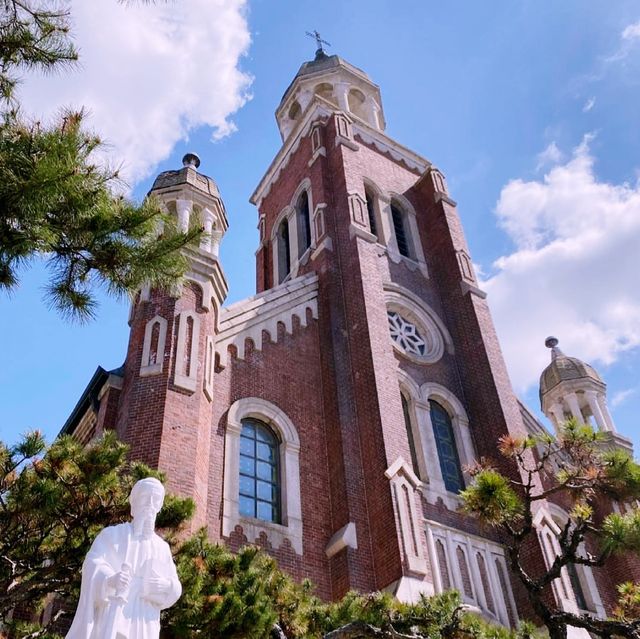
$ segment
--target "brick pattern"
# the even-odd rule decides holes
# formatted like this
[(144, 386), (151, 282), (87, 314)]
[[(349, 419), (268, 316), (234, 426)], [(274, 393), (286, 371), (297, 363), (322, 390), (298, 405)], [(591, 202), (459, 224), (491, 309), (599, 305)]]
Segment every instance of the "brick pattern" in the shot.
[[(310, 139), (304, 138), (260, 205), (267, 240), (256, 253), (256, 288), (260, 292), (274, 285), (270, 236), (276, 219), (305, 178), (310, 180), (313, 204), (325, 203), (325, 228), (332, 247), (318, 252), (297, 266), (299, 276), (312, 271), (318, 274), (318, 320), (307, 317), (307, 328), (295, 321), (292, 335), (281, 326), (276, 344), (265, 338), (260, 352), (247, 340), (245, 358), (237, 359), (231, 346), (227, 366), (215, 368), (212, 402), (201, 392), (206, 335), (215, 335), (214, 311), (204, 311), (198, 287), (186, 286), (178, 298), (153, 290), (149, 301), (135, 302), (122, 391), (110, 389), (100, 409), (99, 428), (114, 428), (132, 447), (132, 456), (166, 471), (173, 491), (195, 497), (198, 509), (195, 525), (207, 524), (210, 536), (236, 549), (247, 543), (260, 545), (297, 579), (311, 577), (321, 598), (338, 598), (351, 588), (367, 591), (386, 587), (410, 573), (406, 564), (399, 518), (385, 471), (398, 457), (411, 458), (400, 398), (398, 373), (400, 369), (419, 385), (429, 381), (447, 387), (465, 406), (476, 453), (493, 460), (502, 471), (517, 477), (516, 469), (496, 455), (496, 441), (503, 433), (524, 434), (519, 405), (512, 390), (486, 301), (460, 285), (471, 278), (463, 269), (458, 254), (468, 249), (454, 203), (439, 196), (428, 173), (421, 177), (403, 163), (360, 142), (356, 150), (338, 142), (334, 117), (320, 123), (326, 153), (313, 160)], [(227, 410), (242, 397), (260, 397), (278, 406), (294, 423), (301, 440), (300, 466), (303, 521), (303, 556), (297, 555), (289, 542), (273, 548), (266, 533), (250, 540), (239, 525), (228, 538), (222, 538), (221, 523)], [(428, 279), (408, 261), (390, 261), (383, 248), (351, 232), (349, 195), (365, 196), (365, 178), (385, 192), (403, 194), (416, 210), (420, 237), (430, 275)], [(447, 353), (435, 364), (419, 365), (397, 355), (390, 342), (383, 288), (388, 281), (405, 287), (427, 303), (446, 325), (454, 344), (454, 354)], [(193, 310), (201, 316), (197, 390), (192, 393), (172, 385), (177, 329), (173, 318), (183, 310)], [(168, 331), (162, 374), (140, 378), (139, 374), (145, 324), (157, 314), (168, 320)], [(439, 501), (433, 505), (416, 493), (424, 518), (500, 543), (500, 536)], [(612, 605), (614, 588), (630, 565), (640, 576), (639, 560), (614, 560), (606, 571), (595, 571), (608, 611)], [(356, 524), (358, 549), (347, 548), (328, 560), (324, 550), (333, 533), (351, 521)], [(513, 579), (513, 590), (519, 615), (533, 617), (523, 588)], [(534, 540), (523, 552), (532, 569), (544, 563), (539, 544)], [(428, 557), (425, 534), (419, 535), (423, 556)], [(441, 547), (435, 546), (442, 567), (446, 565)], [(450, 584), (446, 569), (440, 571), (444, 586)], [(467, 577), (466, 590), (472, 587), (466, 564), (462, 571)], [(511, 620), (518, 615), (507, 602)], [(423, 579), (431, 581), (430, 567)]]

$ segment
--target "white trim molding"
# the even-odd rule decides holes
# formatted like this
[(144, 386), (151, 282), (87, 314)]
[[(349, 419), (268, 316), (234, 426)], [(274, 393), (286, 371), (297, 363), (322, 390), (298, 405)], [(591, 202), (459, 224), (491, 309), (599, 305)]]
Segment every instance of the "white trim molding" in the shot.
[[(195, 391), (197, 383), (198, 363), (198, 351), (200, 327), (200, 319), (197, 313), (189, 310), (183, 311), (176, 316), (178, 320), (178, 331), (174, 380), (175, 385), (189, 391)], [(189, 318), (192, 322), (191, 346), (188, 353), (186, 352), (187, 346), (187, 329)]]
[[(229, 538), (237, 526), (241, 526), (250, 544), (259, 539), (260, 534), (264, 532), (273, 548), (279, 548), (287, 539), (298, 556), (303, 554), (302, 521), (299, 460), (300, 448), (300, 440), (296, 429), (289, 417), (276, 405), (261, 398), (247, 397), (238, 400), (229, 408), (225, 435), (225, 450), (222, 535)], [(279, 524), (241, 516), (239, 512), (239, 487), (240, 437), (242, 430), (242, 419), (254, 418), (270, 426), (279, 437), (281, 508), (282, 523)]]
[[(168, 323), (166, 319), (157, 315), (146, 323), (141, 366), (139, 376), (148, 376), (162, 373), (165, 353), (165, 348), (167, 328)], [(153, 336), (153, 329), (158, 324), (158, 337), (155, 352), (151, 351)]]
[(465, 603), (475, 608), (488, 619), (508, 627), (515, 627), (518, 620), (517, 608), (512, 591), (503, 547), (494, 542), (447, 527), (437, 522), (425, 520), (427, 544), (434, 581), (435, 592), (439, 593), (453, 588), (459, 591)]

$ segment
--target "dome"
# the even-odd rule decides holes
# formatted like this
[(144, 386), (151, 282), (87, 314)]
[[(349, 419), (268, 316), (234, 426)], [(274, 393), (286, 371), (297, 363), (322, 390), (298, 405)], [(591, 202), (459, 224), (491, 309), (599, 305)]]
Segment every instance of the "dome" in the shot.
[(540, 378), (540, 395), (541, 399), (548, 392), (563, 382), (583, 380), (589, 380), (603, 387), (604, 383), (599, 375), (593, 367), (577, 358), (566, 356), (557, 346), (558, 340), (551, 337), (546, 340), (545, 344), (552, 350), (552, 361), (543, 371)]
[(187, 153), (183, 159), (183, 168), (178, 170), (171, 170), (160, 173), (156, 178), (150, 191), (170, 189), (181, 186), (188, 185), (205, 194), (214, 197), (220, 198), (219, 191), (215, 181), (211, 178), (198, 172), (197, 169), (201, 163), (198, 156), (192, 153)]

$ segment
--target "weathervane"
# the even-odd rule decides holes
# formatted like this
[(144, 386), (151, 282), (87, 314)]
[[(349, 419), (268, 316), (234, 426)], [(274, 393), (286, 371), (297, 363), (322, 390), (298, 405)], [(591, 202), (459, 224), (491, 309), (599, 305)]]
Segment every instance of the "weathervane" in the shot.
[(321, 36), (317, 30), (312, 31), (314, 32), (306, 32), (306, 35), (315, 39), (317, 47), (316, 55), (320, 54), (318, 53), (324, 54), (323, 44), (330, 47), (332, 45), (325, 40), (322, 39)]

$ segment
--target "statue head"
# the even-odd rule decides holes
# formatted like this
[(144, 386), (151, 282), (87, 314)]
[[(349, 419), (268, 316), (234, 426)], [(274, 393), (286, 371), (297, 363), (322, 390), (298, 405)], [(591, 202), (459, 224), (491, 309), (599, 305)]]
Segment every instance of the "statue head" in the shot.
[(148, 531), (150, 526), (152, 531), (156, 517), (162, 506), (165, 494), (165, 490), (161, 482), (154, 478), (146, 478), (136, 482), (132, 489), (129, 499), (131, 514), (134, 522), (140, 525), (147, 524), (143, 527)]

